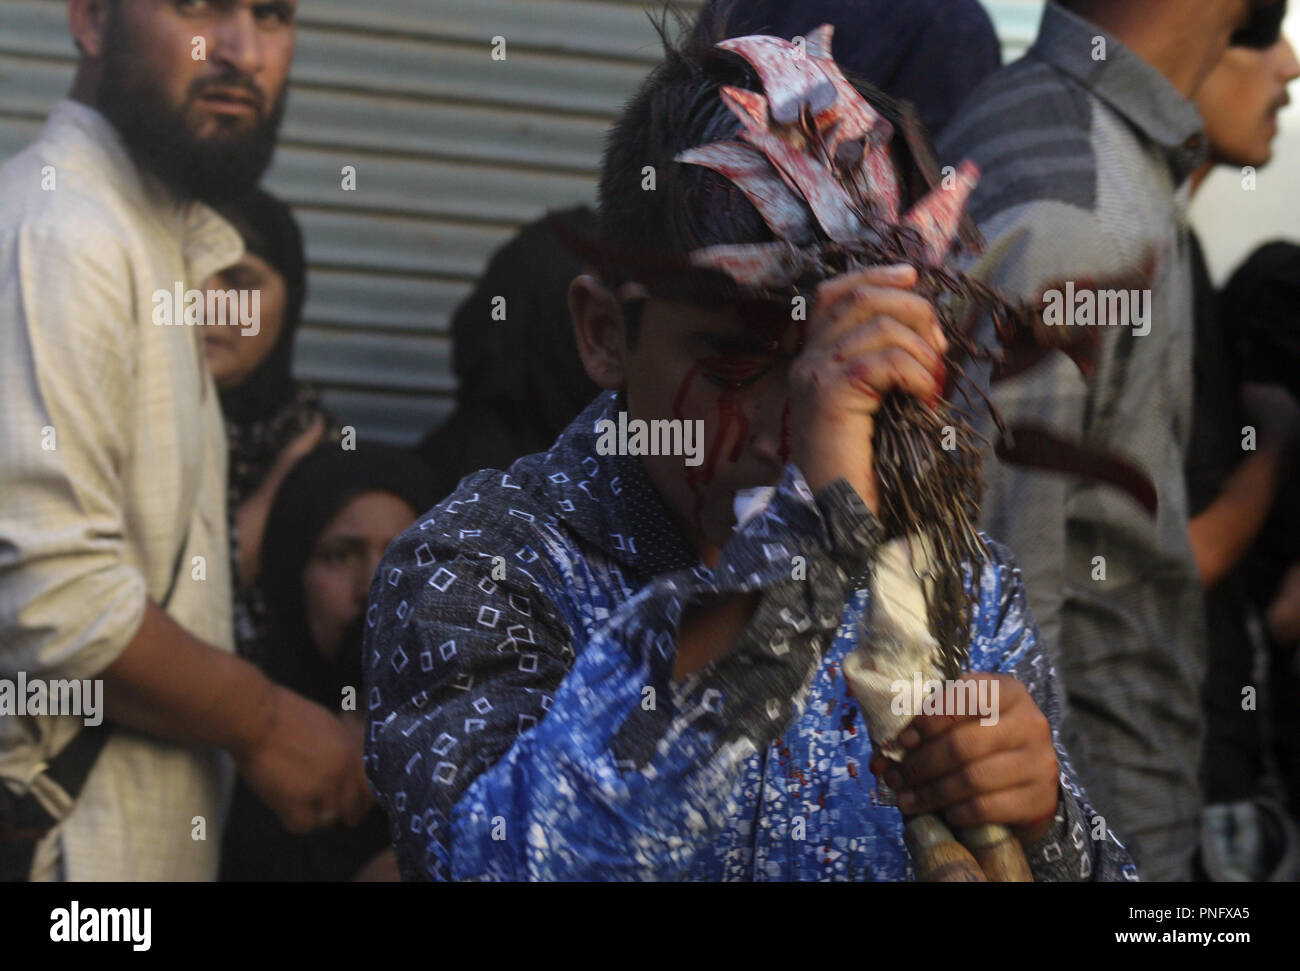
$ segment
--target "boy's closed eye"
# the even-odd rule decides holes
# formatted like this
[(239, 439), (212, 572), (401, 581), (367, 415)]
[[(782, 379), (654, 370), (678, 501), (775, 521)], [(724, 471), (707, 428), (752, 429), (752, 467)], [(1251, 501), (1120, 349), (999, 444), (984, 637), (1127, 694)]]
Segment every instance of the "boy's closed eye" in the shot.
[(771, 358), (766, 357), (746, 356), (745, 357), (715, 358), (701, 363), (701, 373), (711, 382), (721, 387), (737, 389), (747, 387), (772, 370), (774, 363)]

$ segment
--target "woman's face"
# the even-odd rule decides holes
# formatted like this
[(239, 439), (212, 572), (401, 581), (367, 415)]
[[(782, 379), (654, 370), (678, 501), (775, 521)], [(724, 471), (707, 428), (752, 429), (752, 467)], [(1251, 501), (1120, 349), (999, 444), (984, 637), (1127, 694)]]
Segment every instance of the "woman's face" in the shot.
[(415, 518), (417, 513), (406, 501), (390, 493), (376, 490), (360, 494), (347, 503), (330, 521), (318, 537), (303, 572), (303, 598), (308, 629), (314, 645), (327, 660), (333, 661), (342, 644), (346, 631), (365, 610), (371, 581), (387, 547)]
[(263, 259), (252, 253), (245, 253), (239, 262), (208, 278), (202, 288), (206, 291), (260, 291), (260, 315), (257, 328), (225, 325), (204, 320), (204, 352), (218, 389), (225, 392), (243, 384), (272, 351), (280, 335), (286, 303), (286, 287), (283, 277)]

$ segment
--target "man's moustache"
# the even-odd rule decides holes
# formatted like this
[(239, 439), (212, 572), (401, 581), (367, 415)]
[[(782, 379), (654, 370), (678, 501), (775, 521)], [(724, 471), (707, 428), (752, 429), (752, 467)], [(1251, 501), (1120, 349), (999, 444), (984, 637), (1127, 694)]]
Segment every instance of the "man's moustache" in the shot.
[(215, 90), (227, 89), (240, 91), (248, 95), (254, 101), (254, 106), (259, 114), (263, 114), (267, 101), (266, 97), (260, 88), (251, 79), (241, 78), (228, 78), (224, 77), (203, 80), (195, 83), (191, 90), (190, 101), (196, 101)]

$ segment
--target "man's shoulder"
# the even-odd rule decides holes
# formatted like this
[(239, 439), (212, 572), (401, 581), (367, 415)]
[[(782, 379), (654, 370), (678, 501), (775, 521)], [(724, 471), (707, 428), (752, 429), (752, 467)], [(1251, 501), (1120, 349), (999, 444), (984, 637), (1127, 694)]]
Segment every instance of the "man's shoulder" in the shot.
[(552, 510), (544, 485), (517, 462), (507, 471), (485, 469), (465, 477), (455, 491), (423, 513), (389, 545), (370, 587), (371, 620), (394, 616), (399, 622), (382, 637), (400, 636), (409, 609), (423, 626), (453, 627), (470, 622), (492, 629), (504, 605), (541, 623), (549, 618), (561, 627), (571, 612), (566, 605), (564, 566), (580, 557), (579, 543)]
[(938, 151), (944, 164), (954, 164), (970, 158), (980, 168), (980, 181), (969, 208), (973, 217), (980, 223), (1009, 208), (1038, 201), (1052, 201), (1089, 211), (1096, 207), (1097, 163), (1091, 137), (1095, 107), (1093, 97), (1076, 82), (1030, 54), (987, 79), (972, 93), (938, 141)]
[(967, 268), (971, 274), (1010, 296), (1040, 299), (1044, 288), (1061, 288), (1069, 281), (1101, 280), (1119, 274), (1131, 265), (1133, 257), (1129, 247), (1117, 245), (1113, 234), (1097, 213), (1057, 199), (1038, 199), (1018, 202), (980, 220), (979, 225), (988, 242), (982, 254), (971, 257)]
[(960, 153), (976, 158), (990, 155), (990, 144), (1010, 134), (1019, 133), (1037, 142), (1046, 134), (1050, 136), (1079, 130), (1086, 136), (1093, 109), (1094, 97), (1074, 80), (1031, 53), (991, 75), (974, 89), (936, 141), (941, 152), (950, 157)]
[(47, 125), (38, 137), (0, 166), (0, 235), (11, 241), (20, 235), (55, 246), (64, 245), (89, 257), (99, 258), (122, 250), (132, 231), (130, 209), (107, 174), (104, 154), (81, 131), (68, 131), (68, 125)]
[(0, 166), (0, 240), (10, 244), (20, 238), (74, 255), (103, 262), (124, 251), (129, 228), (122, 209), (104, 194), (77, 177), (80, 173), (59, 167), (37, 141)]

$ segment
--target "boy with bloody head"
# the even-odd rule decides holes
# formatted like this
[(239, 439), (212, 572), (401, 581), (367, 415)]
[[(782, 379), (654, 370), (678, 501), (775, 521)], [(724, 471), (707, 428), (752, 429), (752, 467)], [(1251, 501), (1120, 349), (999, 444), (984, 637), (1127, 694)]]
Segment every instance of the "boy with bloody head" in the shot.
[[(1058, 741), (1056, 686), (1008, 555), (990, 542), (987, 559), (968, 564), (970, 678), (998, 682), (996, 719), (920, 715), (896, 739), (906, 755), (890, 768), (874, 749), (843, 673), (844, 658), (872, 632), (866, 578), (885, 536), (873, 449), (882, 402), (901, 394), (938, 406), (948, 345), (933, 305), (917, 293), (918, 268), (892, 264), (824, 274), (772, 224), (797, 234), (802, 211), (759, 187), (755, 158), (741, 151), (731, 179), (692, 155), (741, 131), (736, 108), (779, 93), (746, 60), (697, 31), (651, 75), (611, 133), (603, 165), (600, 198), (602, 276), (577, 277), (569, 294), (579, 348), (588, 373), (605, 391), (546, 452), (470, 476), (394, 543), (375, 578), (367, 620), (368, 773), (392, 820), (402, 874), (409, 879), (905, 879), (912, 875), (899, 809), (878, 804), (870, 772), (882, 774), (907, 814), (939, 812), (953, 825), (1006, 824), (1018, 835), (1037, 879), (1117, 879), (1136, 876), (1125, 850), (1090, 810)], [(622, 413), (631, 422), (702, 422), (703, 460), (598, 447), (602, 429)], [(835, 110), (852, 125), (857, 88), (805, 91), (810, 100), (771, 106), (772, 117)], [(819, 223), (863, 215), (828, 196)], [(809, 56), (830, 58), (828, 32), (807, 40)], [(851, 145), (835, 158), (859, 174), (863, 157)], [(904, 179), (897, 204), (917, 203), (915, 183)], [(903, 131), (896, 132), (878, 149), (902, 151)], [(801, 313), (783, 284), (808, 294)], [(761, 501), (736, 503), (756, 489), (770, 490)], [(873, 146), (867, 125), (857, 148)], [(645, 190), (648, 165), (658, 185)]]

